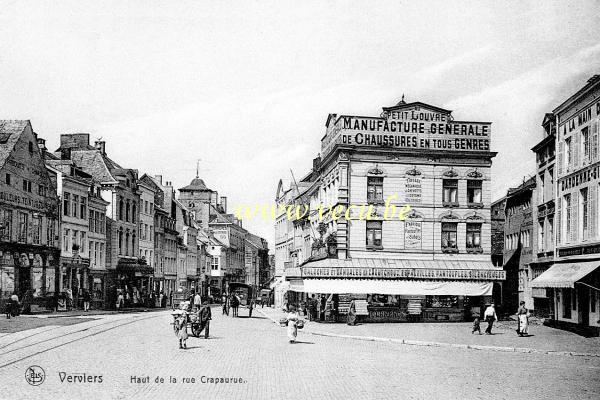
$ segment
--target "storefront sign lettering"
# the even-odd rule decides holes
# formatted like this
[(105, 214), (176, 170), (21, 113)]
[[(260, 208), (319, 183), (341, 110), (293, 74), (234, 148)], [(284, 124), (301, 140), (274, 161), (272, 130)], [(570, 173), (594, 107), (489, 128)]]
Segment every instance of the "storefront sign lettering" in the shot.
[(342, 278), (404, 278), (427, 279), (452, 279), (481, 280), (505, 280), (505, 271), (499, 270), (436, 269), (424, 268), (370, 268), (348, 267), (304, 267), (302, 270), (302, 277), (319, 277)]
[(405, 249), (421, 249), (422, 243), (422, 236), (421, 221), (412, 221), (408, 218), (405, 222)]

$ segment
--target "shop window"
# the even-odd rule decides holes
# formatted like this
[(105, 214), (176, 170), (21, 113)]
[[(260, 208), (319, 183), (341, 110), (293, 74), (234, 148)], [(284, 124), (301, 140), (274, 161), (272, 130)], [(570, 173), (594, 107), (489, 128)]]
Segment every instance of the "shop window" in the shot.
[(368, 203), (383, 203), (383, 177), (367, 177), (367, 199)]
[(561, 290), (562, 298), (562, 304), (563, 318), (567, 318), (570, 319), (571, 317), (571, 289), (563, 289)]
[(482, 180), (467, 180), (467, 197), (469, 206), (478, 205), (482, 204)]
[(366, 244), (367, 248), (382, 248), (382, 221), (367, 221), (366, 234)]
[(444, 206), (458, 205), (458, 180), (452, 179), (443, 179), (443, 194), (442, 198)]
[(481, 241), (481, 234), (482, 224), (476, 223), (468, 223), (466, 227), (466, 245), (467, 251), (472, 252), (482, 252)]
[(0, 209), (0, 240), (5, 241), (10, 241), (12, 234), (12, 210), (8, 210)]
[(426, 296), (426, 308), (458, 308), (458, 296)]
[(442, 241), (442, 250), (445, 252), (458, 252), (457, 245), (457, 223), (442, 223), (442, 233), (441, 237)]

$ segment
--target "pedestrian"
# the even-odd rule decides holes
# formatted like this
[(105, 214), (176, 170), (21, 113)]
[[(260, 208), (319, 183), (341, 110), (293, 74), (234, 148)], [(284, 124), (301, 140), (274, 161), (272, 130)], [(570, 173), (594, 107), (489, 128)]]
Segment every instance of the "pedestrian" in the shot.
[(347, 324), (353, 326), (355, 326), (357, 321), (356, 310), (355, 300), (351, 300), (349, 307), (349, 310), (347, 318)]
[(319, 313), (319, 317), (320, 321), (325, 321), (325, 312), (327, 299), (326, 299), (325, 295), (322, 295), (320, 301)]
[(472, 334), (476, 332), (476, 330), (479, 334), (480, 335), (482, 334), (480, 328), (480, 321), (479, 317), (476, 317), (473, 322), (472, 333)]
[(84, 312), (90, 311), (89, 310), (91, 297), (89, 292), (87, 289), (83, 289), (83, 300)]
[(485, 331), (486, 334), (491, 335), (492, 331), (493, 323), (498, 320), (495, 310), (494, 305), (494, 303), (491, 303), (486, 309), (484, 313), (484, 318), (488, 325)]
[(229, 314), (229, 308), (230, 304), (229, 299), (226, 293), (222, 295), (222, 314), (228, 316)]
[(234, 317), (238, 317), (239, 298), (234, 294), (236, 293), (232, 293), (230, 299), (230, 303), (232, 310), (232, 316)]
[(205, 335), (205, 339), (209, 339), (209, 332), (210, 322), (212, 318), (211, 308), (210, 308), (208, 300), (205, 300), (199, 311), (200, 328), (199, 335), (204, 329)]
[(118, 292), (116, 307), (118, 309), (120, 309), (124, 307), (124, 299), (123, 292), (121, 291)]
[(19, 299), (17, 294), (16, 291), (10, 296), (10, 302), (7, 306), (7, 318), (19, 316), (20, 312), (20, 308)]
[(67, 303), (67, 311), (70, 311), (73, 307), (73, 294), (71, 289), (68, 285), (65, 291)]
[(197, 311), (201, 309), (199, 308), (203, 305), (202, 304), (200, 293), (197, 292), (194, 297), (193, 303), (194, 305), (194, 310)]
[(175, 321), (177, 329), (176, 334), (179, 340), (179, 349), (187, 348), (186, 343), (187, 337), (188, 339), (187, 325), (188, 313), (183, 309)]
[(317, 308), (317, 301), (314, 294), (313, 294), (309, 300), (308, 303), (308, 313), (309, 321), (314, 321), (316, 320)]
[(521, 300), (517, 313), (518, 321), (517, 334), (522, 337), (528, 334), (528, 323), (529, 311), (525, 306), (525, 302)]
[(290, 345), (291, 344), (295, 343), (297, 336), (297, 324), (300, 319), (300, 316), (296, 310), (295, 306), (291, 305), (289, 307), (289, 312), (287, 316), (287, 334)]

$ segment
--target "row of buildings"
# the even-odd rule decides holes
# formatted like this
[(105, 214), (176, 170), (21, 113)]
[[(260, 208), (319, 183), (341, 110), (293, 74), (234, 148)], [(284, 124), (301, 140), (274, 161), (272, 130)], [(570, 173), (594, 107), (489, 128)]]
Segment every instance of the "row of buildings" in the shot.
[(507, 195), (492, 205), (492, 214), (497, 215), (493, 238), (494, 255), (504, 266), (508, 278), (503, 291), (504, 302), (515, 308), (519, 301), (525, 301), (527, 307), (540, 316), (548, 318), (549, 323), (563, 328), (581, 330), (594, 335), (600, 334), (600, 224), (598, 208), (600, 177), (599, 131), (600, 127), (600, 75), (595, 75), (578, 91), (566, 99), (551, 112), (544, 115), (542, 122), (542, 138), (532, 149), (536, 157), (536, 171), (518, 187), (508, 191)]
[[(398, 104), (383, 108), (380, 116), (369, 117), (331, 114), (327, 117), (319, 155), (313, 160), (311, 170), (300, 179), (287, 185), (280, 181), (276, 194), (279, 213), (275, 225), (275, 302), (279, 304), (305, 301), (314, 295), (324, 299), (326, 318), (336, 318), (347, 312), (350, 299), (367, 300), (366, 321), (458, 321), (481, 315), (482, 307), (493, 300), (500, 301), (501, 286), (506, 277), (502, 265), (493, 265), (491, 258), (491, 164), (496, 153), (490, 150), (491, 122), (456, 121), (451, 111), (420, 102), (406, 103), (403, 98)], [(299, 218), (293, 218), (285, 211), (288, 206), (309, 207), (310, 211)]]
[(76, 305), (85, 289), (91, 294), (93, 308), (114, 308), (118, 292), (123, 292), (131, 305), (152, 302), (162, 292), (167, 297), (194, 289), (206, 296), (219, 297), (226, 289), (228, 282), (242, 282), (258, 288), (268, 285), (270, 271), (267, 241), (246, 230), (235, 216), (228, 213), (226, 197), (219, 197), (217, 192), (208, 188), (198, 176), (187, 186), (179, 189), (178, 197), (170, 181), (163, 181), (162, 176), (140, 175), (138, 170), (123, 167), (108, 156), (105, 142), (100, 140), (91, 145), (89, 134), (83, 133), (61, 135), (59, 148), (54, 152), (48, 151), (44, 140), (34, 132), (29, 120), (0, 120), (0, 292), (3, 300), (15, 292), (33, 308), (53, 308), (61, 292), (72, 291)]

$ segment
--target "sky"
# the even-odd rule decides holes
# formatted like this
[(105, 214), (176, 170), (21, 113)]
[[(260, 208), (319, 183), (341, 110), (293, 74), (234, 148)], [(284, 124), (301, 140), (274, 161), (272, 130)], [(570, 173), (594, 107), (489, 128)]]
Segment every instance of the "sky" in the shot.
[[(187, 185), (196, 174), (196, 161), (200, 159), (200, 175), (209, 187), (228, 197), (229, 210), (240, 204), (273, 204), (279, 179), (289, 186), (292, 171), (297, 179), (309, 172), (325, 131), (325, 122), (329, 113), (379, 116), (382, 107), (396, 104), (404, 93), (406, 101), (420, 101), (451, 110), (457, 120), (492, 121), (492, 150), (498, 152), (492, 167), (492, 197), (496, 200), (535, 171), (535, 158), (530, 148), (542, 139), (541, 119), (600, 71), (600, 18), (596, 1), (551, 2), (349, 1), (85, 1), (0, 1), (0, 119), (29, 119), (39, 136), (45, 138), (51, 151), (58, 147), (60, 134), (82, 132), (106, 141), (108, 155), (125, 168), (136, 168), (142, 173), (160, 174), (177, 188)], [(272, 250), (274, 237), (273, 221), (254, 220), (244, 222), (244, 227), (268, 240)]]

